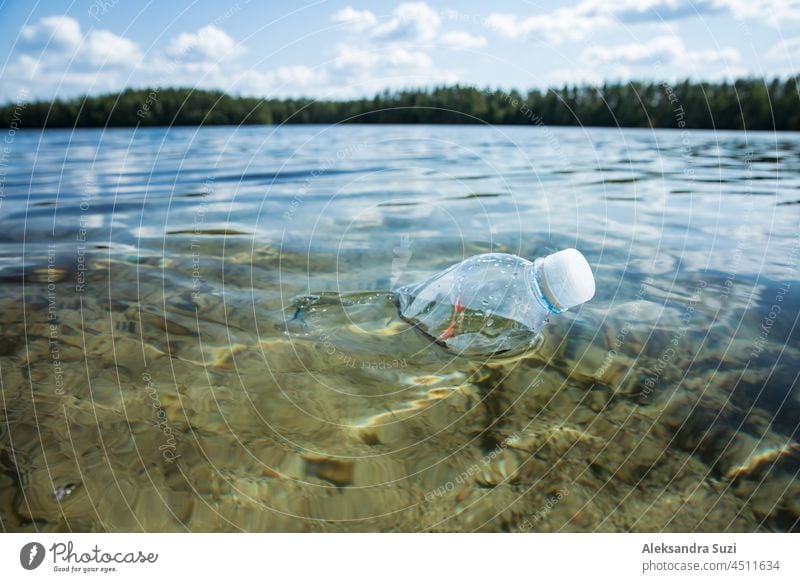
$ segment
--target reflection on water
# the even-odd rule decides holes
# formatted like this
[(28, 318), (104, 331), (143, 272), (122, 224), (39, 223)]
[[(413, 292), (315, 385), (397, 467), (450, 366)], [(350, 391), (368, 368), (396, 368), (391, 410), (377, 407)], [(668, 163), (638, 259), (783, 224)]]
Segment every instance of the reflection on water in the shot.
[[(800, 506), (798, 418), (799, 295), (800, 135), (538, 128), (305, 126), (284, 128), (18, 132), (10, 151), (0, 210), (0, 373), (2, 384), (0, 447), (0, 522), (6, 531), (219, 531), (741, 531), (797, 529)], [(533, 258), (571, 245), (581, 249), (596, 270), (598, 294), (593, 301), (552, 321), (533, 350), (510, 359), (469, 360), (446, 351), (400, 319), (389, 291), (479, 252), (507, 252)]]

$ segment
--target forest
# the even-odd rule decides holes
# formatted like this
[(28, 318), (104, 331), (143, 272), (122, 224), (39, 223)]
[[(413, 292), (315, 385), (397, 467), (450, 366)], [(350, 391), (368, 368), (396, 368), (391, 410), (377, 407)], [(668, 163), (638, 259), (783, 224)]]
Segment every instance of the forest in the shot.
[(534, 124), (558, 126), (602, 126), (709, 129), (800, 130), (800, 105), (797, 77), (769, 80), (752, 78), (718, 83), (683, 81), (673, 83), (633, 82), (575, 86), (520, 92), (457, 85), (383, 92), (371, 98), (344, 100), (317, 100), (310, 98), (275, 99), (231, 96), (221, 91), (180, 88), (128, 89), (120, 93), (24, 103), (10, 103), (0, 106), (1, 123), (19, 128), (41, 128), (229, 125), (365, 123), (466, 124)]

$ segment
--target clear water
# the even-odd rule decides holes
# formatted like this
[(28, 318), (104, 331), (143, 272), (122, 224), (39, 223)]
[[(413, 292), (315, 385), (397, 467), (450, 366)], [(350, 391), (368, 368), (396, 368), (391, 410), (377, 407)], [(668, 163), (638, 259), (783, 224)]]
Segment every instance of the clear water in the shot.
[[(800, 491), (798, 446), (800, 314), (800, 135), (524, 127), (289, 127), (17, 132), (7, 146), (0, 202), (0, 526), (8, 531), (745, 531), (798, 529)], [(388, 290), (425, 277), (472, 254), (494, 251), (534, 258), (564, 247), (578, 247), (596, 268), (597, 294), (592, 302), (552, 320), (533, 349), (513, 358), (480, 361), (457, 357), (399, 319)]]

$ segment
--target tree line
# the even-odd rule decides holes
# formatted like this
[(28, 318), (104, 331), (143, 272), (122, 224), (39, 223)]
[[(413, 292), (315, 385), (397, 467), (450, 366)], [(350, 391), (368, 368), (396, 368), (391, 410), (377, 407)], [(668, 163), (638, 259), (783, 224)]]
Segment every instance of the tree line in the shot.
[(608, 83), (601, 86), (587, 85), (518, 92), (457, 85), (413, 90), (385, 91), (370, 98), (346, 100), (316, 100), (309, 98), (265, 99), (232, 96), (220, 91), (182, 88), (129, 89), (120, 93), (0, 106), (0, 118), (4, 124), (16, 123), (21, 128), (70, 128), (75, 127), (298, 124), (321, 123), (525, 124), (717, 129), (778, 130), (800, 130), (798, 77), (768, 80), (752, 78), (719, 83), (683, 81), (671, 84), (648, 82)]

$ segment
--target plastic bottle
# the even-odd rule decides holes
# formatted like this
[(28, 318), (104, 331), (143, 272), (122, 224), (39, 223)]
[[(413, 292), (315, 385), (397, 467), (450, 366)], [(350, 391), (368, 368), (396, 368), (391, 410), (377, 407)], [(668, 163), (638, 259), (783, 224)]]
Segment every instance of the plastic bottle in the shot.
[(595, 294), (595, 281), (589, 264), (578, 250), (570, 248), (533, 261), (509, 254), (493, 253), (473, 256), (423, 281), (395, 290), (401, 317), (441, 344), (463, 355), (491, 355), (517, 353), (530, 348), (551, 314), (557, 314), (590, 300)]

